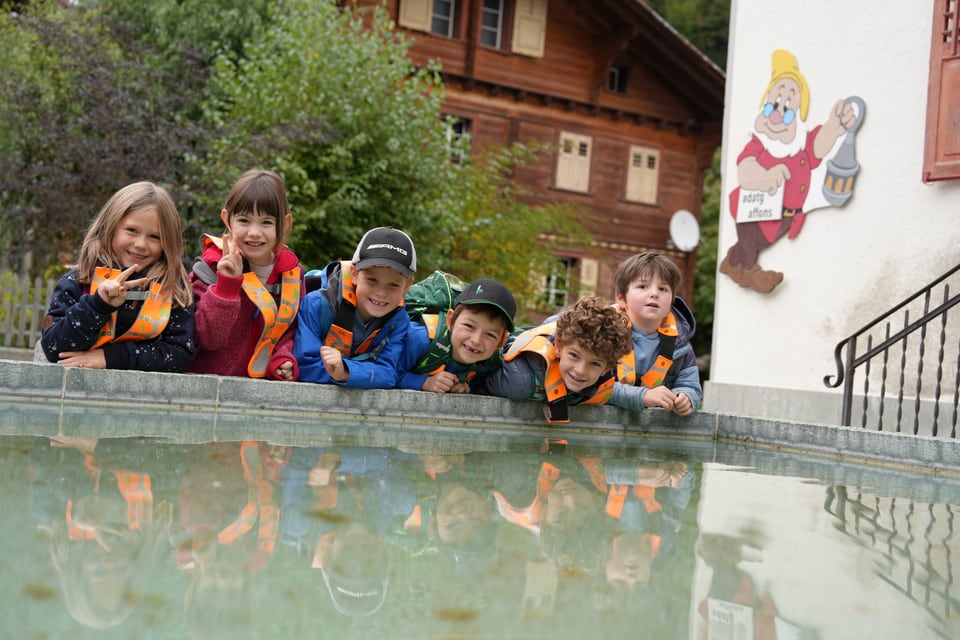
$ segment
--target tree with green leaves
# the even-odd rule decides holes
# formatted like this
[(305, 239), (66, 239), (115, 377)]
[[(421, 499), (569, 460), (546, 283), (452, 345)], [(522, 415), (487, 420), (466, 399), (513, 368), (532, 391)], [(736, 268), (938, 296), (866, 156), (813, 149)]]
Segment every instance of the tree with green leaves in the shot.
[(702, 52), (721, 68), (725, 68), (729, 33), (730, 0), (644, 0), (647, 4)]
[[(585, 215), (581, 207), (566, 203), (538, 203), (512, 179), (516, 167), (534, 164), (540, 161), (551, 148), (531, 142), (527, 144), (516, 143), (511, 147), (490, 147), (477, 157), (469, 158), (455, 185), (452, 208), (456, 213), (448, 219), (449, 255), (445, 262), (447, 269), (468, 281), (480, 277), (492, 277), (506, 285), (518, 300), (518, 309), (553, 313), (555, 308), (537, 309), (542, 278), (530, 275), (548, 273), (557, 260), (552, 251), (560, 241), (565, 249), (585, 249), (592, 238), (580, 222)], [(522, 316), (519, 321), (526, 324), (526, 319)]]
[(712, 166), (705, 174), (700, 226), (701, 232), (701, 240), (697, 250), (696, 273), (696, 280), (693, 293), (693, 306), (697, 320), (697, 331), (693, 343), (695, 352), (700, 356), (708, 356), (711, 351), (717, 265), (719, 216), (721, 201), (721, 180), (720, 167), (721, 153), (719, 147), (714, 156)]
[(415, 67), (407, 56), (410, 43), (395, 29), (383, 7), (364, 9), (338, 7), (334, 0), (159, 0), (146, 4), (133, 0), (101, 0), (66, 9), (52, 0), (32, 2), (16, 17), (0, 17), (0, 59), (9, 72), (0, 79), (0, 104), (10, 116), (0, 139), (0, 233), (5, 232), (4, 257), (17, 247), (34, 252), (38, 269), (72, 259), (85, 228), (107, 197), (126, 183), (144, 178), (169, 187), (186, 222), (188, 257), (197, 251), (200, 232), (220, 231), (219, 212), (231, 183), (249, 167), (273, 168), (285, 178), (296, 223), (290, 243), (308, 268), (350, 256), (361, 235), (372, 226), (391, 225), (405, 229), (417, 243), (421, 271), (437, 269), (500, 278), (530, 300), (550, 257), (537, 241), (541, 233), (584, 238), (568, 208), (538, 205), (512, 185), (512, 169), (539, 158), (533, 151), (496, 150), (462, 163), (452, 163), (441, 108), (445, 96), (437, 69)]
[(285, 178), (294, 219), (294, 232), (290, 243), (307, 266), (322, 266), (327, 260), (349, 258), (362, 234), (371, 227), (389, 225), (404, 229), (414, 240), (425, 264), (436, 263), (442, 258), (433, 239), (450, 212), (440, 207), (457, 176), (456, 167), (448, 161), (444, 124), (439, 117), (444, 93), (436, 70), (416, 68), (407, 56), (409, 44), (394, 30), (386, 12), (379, 6), (368, 11), (339, 9), (333, 1), (290, 0), (274, 6), (266, 28), (250, 38), (240, 59), (224, 53), (216, 59), (210, 85), (207, 119), (218, 134), (208, 167), (224, 184), (250, 166), (268, 166)]
[[(0, 77), (0, 105), (5, 116), (5, 132), (0, 135), (0, 242), (5, 258), (32, 253), (36, 271), (74, 258), (88, 223), (111, 194), (130, 182), (147, 179), (166, 185), (180, 202), (190, 201), (192, 188), (203, 188), (191, 180), (190, 157), (203, 153), (203, 130), (195, 116), (204, 81), (202, 65), (190, 57), (162, 58), (147, 41), (133, 39), (123, 23), (106, 19), (103, 7), (67, 9), (52, 1), (32, 2), (19, 13), (0, 16), (0, 60), (5, 71)], [(168, 60), (166, 65), (155, 64), (158, 59)]]
[(282, 174), (286, 182), (295, 222), (290, 244), (306, 265), (319, 267), (329, 260), (349, 258), (363, 233), (374, 226), (391, 225), (408, 231), (417, 246), (419, 269), (425, 274), (439, 267), (468, 279), (482, 275), (500, 279), (531, 302), (538, 279), (530, 275), (545, 273), (550, 251), (534, 241), (547, 230), (565, 236), (584, 238), (569, 207), (531, 205), (510, 178), (516, 165), (539, 161), (538, 149), (494, 149), (462, 163), (452, 163), (446, 123), (441, 116), (444, 93), (437, 69), (415, 67), (407, 55), (410, 43), (395, 27), (382, 7), (352, 11), (338, 8), (334, 2), (288, 1), (270, 15), (269, 26), (246, 43), (241, 59), (225, 53), (216, 60), (207, 111), (212, 130), (221, 131), (209, 169), (225, 180), (252, 165), (266, 165)]

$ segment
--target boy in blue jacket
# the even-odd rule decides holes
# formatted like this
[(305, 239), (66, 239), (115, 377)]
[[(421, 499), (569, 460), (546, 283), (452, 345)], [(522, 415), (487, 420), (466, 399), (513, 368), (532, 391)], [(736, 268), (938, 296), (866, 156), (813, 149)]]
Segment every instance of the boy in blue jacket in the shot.
[(609, 404), (633, 410), (657, 407), (686, 417), (696, 411), (702, 399), (702, 391), (695, 354), (690, 343), (695, 331), (696, 323), (692, 312), (683, 300), (675, 295), (682, 278), (679, 268), (668, 258), (652, 251), (631, 256), (621, 264), (616, 275), (616, 303), (631, 319), (633, 348), (617, 365), (617, 378)]
[(293, 352), (300, 368), (300, 380), (361, 388), (393, 388), (396, 384), (398, 359), (403, 350), (410, 321), (404, 306), (404, 295), (412, 284), (416, 267), (416, 252), (412, 241), (406, 233), (395, 228), (380, 227), (369, 230), (362, 238), (351, 261), (333, 261), (319, 272), (307, 274), (308, 290), (312, 281), (319, 279), (319, 288), (309, 292), (301, 301)]

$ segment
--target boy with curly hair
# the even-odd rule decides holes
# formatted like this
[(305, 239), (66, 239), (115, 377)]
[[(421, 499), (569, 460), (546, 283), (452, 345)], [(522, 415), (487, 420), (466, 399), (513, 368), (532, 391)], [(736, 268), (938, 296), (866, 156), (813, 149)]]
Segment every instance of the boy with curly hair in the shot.
[(556, 320), (525, 331), (516, 337), (506, 353), (503, 366), (486, 379), (481, 392), (514, 400), (535, 400), (542, 403), (548, 422), (569, 422), (567, 406), (582, 404), (605, 404), (613, 392), (614, 372), (617, 361), (631, 350), (631, 331), (627, 318), (608, 301), (598, 297), (586, 297), (560, 313)]

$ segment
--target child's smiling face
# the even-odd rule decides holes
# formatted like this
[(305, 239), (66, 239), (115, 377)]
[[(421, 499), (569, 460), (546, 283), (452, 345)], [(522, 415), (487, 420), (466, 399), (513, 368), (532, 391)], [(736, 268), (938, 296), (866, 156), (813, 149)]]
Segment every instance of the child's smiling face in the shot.
[(363, 322), (368, 322), (374, 318), (383, 317), (399, 306), (403, 304), (404, 296), (412, 283), (412, 278), (406, 278), (399, 273), (387, 267), (372, 267), (355, 273), (354, 277), (357, 301), (357, 309)]
[(505, 320), (498, 315), (464, 305), (459, 311), (455, 320), (450, 320), (452, 313), (446, 317), (450, 331), (451, 355), (456, 362), (463, 364), (472, 364), (484, 361), (493, 356), (503, 345), (508, 337)]
[(673, 292), (670, 286), (653, 273), (639, 277), (631, 282), (625, 295), (617, 294), (617, 303), (628, 315), (634, 327), (646, 333), (651, 333), (657, 330), (663, 320), (670, 311), (673, 299)]
[(611, 365), (606, 362), (595, 353), (584, 348), (579, 341), (574, 341), (568, 344), (557, 344), (556, 350), (559, 360), (559, 370), (565, 385), (568, 390), (577, 392), (587, 388), (596, 383), (601, 376), (611, 369)]
[(278, 228), (277, 222), (274, 217), (257, 212), (235, 212), (232, 216), (228, 216), (226, 210), (222, 210), (221, 216), (229, 230), (233, 241), (240, 250), (243, 256), (253, 265), (269, 265), (275, 260), (275, 254), (283, 230)]
[(162, 259), (163, 253), (159, 215), (156, 207), (147, 207), (127, 213), (118, 224), (111, 243), (111, 251), (123, 269), (138, 265), (141, 272)]

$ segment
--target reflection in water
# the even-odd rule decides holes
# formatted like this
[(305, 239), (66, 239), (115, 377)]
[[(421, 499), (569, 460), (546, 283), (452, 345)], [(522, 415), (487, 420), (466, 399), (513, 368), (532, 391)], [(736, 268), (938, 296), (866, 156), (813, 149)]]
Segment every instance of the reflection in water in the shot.
[(813, 630), (801, 628), (788, 622), (780, 616), (775, 602), (768, 589), (760, 588), (750, 574), (741, 568), (741, 563), (762, 553), (762, 543), (756, 539), (756, 532), (750, 532), (741, 538), (719, 534), (702, 534), (698, 542), (697, 553), (711, 569), (710, 583), (706, 597), (698, 603), (698, 638), (753, 638), (765, 640), (780, 638), (814, 639), (818, 636)]
[[(40, 538), (8, 523), (5, 532), (22, 580), (3, 600), (30, 604), (4, 618), (47, 637), (243, 638), (248, 637), (462, 637), (495, 638), (636, 637), (691, 638), (827, 638), (869, 627), (870, 621), (896, 629), (906, 615), (918, 636), (958, 637), (955, 506), (873, 496), (844, 486), (824, 486), (799, 478), (773, 476), (701, 462), (673, 449), (608, 448), (574, 440), (520, 441), (497, 453), (453, 449), (438, 440), (417, 448), (348, 446), (290, 447), (252, 441), (190, 445), (137, 439), (6, 438), (0, 451), (7, 470), (0, 502), (11, 515), (24, 505)], [(810, 592), (807, 583), (840, 584), (850, 604), (831, 603), (849, 618), (841, 621)], [(807, 580), (788, 566), (801, 551)]]
[(956, 637), (956, 624), (960, 606), (954, 583), (960, 572), (960, 559), (956, 558), (957, 519), (958, 507), (947, 504), (925, 504), (857, 490), (842, 486), (827, 487), (824, 509), (836, 518), (836, 528), (858, 543), (877, 550), (881, 555), (873, 570), (878, 579), (886, 582), (900, 594), (924, 608), (932, 619), (932, 632), (941, 637)]
[(59, 576), (66, 607), (76, 620), (91, 628), (102, 629), (120, 625), (130, 616), (157, 566), (171, 523), (173, 504), (169, 497), (152, 491), (151, 461), (141, 457), (144, 447), (114, 447), (106, 443), (99, 447), (93, 440), (58, 438), (46, 445), (42, 443), (36, 453), (44, 474), (57, 471), (58, 475), (40, 479), (50, 483), (48, 493), (37, 487), (37, 498), (53, 511), (43, 514), (39, 527), (48, 536), (50, 557)]

